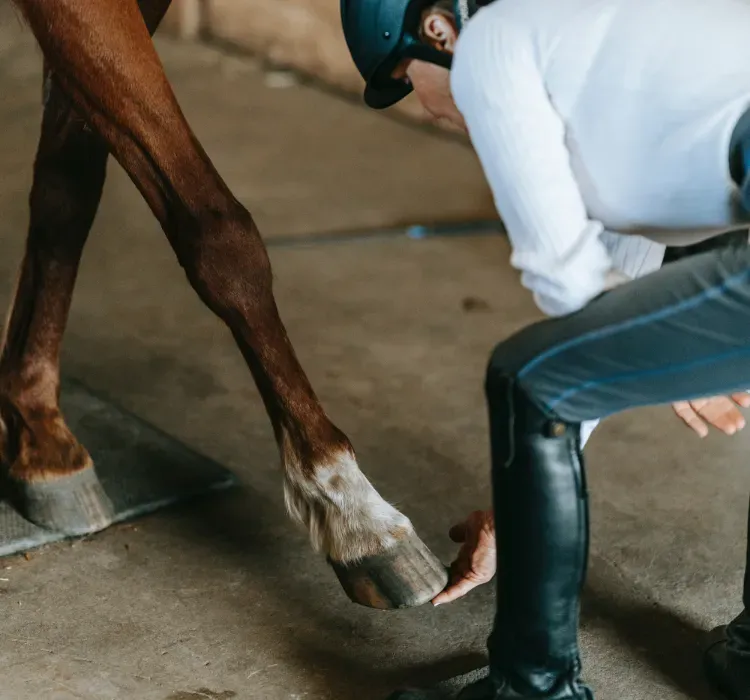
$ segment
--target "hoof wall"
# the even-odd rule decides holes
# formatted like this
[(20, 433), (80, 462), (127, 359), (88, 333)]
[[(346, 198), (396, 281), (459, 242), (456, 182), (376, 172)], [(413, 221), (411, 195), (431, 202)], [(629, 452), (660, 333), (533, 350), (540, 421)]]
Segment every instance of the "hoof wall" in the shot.
[(409, 538), (401, 541), (394, 547), (378, 555), (367, 557), (353, 564), (347, 564), (329, 561), (350, 600), (366, 607), (385, 610), (418, 607), (430, 601), (445, 588), (448, 582), (448, 570), (430, 551), (416, 535), (412, 534)]
[(43, 481), (25, 482), (8, 477), (8, 484), (11, 503), (22, 516), (39, 527), (73, 536), (87, 535), (105, 529), (113, 522), (114, 514), (113, 506), (100, 483), (92, 466), (72, 475)]

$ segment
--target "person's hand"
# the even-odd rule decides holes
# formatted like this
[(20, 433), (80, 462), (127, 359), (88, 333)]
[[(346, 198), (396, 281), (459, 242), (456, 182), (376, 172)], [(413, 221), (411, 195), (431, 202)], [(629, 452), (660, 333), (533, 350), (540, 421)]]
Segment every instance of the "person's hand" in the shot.
[(448, 586), (431, 601), (435, 606), (451, 602), (465, 595), (474, 588), (490, 581), (495, 574), (497, 561), (494, 516), (492, 511), (475, 511), (462, 523), (455, 526), (450, 530), (449, 535), (453, 541), (462, 544), (457, 557), (451, 566), (451, 576)]
[(738, 407), (750, 408), (750, 395), (746, 391), (725, 396), (720, 396), (673, 403), (673, 410), (682, 421), (702, 438), (707, 436), (709, 432), (708, 423), (728, 435), (732, 435), (745, 427), (746, 421)]

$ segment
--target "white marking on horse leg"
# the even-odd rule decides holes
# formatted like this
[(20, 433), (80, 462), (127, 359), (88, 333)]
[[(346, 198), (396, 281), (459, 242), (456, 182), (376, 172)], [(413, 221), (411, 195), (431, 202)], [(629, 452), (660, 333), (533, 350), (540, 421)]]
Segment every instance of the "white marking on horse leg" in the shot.
[(286, 506), (291, 517), (307, 529), (313, 546), (317, 551), (321, 551), (335, 561), (349, 563), (387, 550), (413, 531), (410, 520), (384, 500), (360, 470), (353, 455), (345, 451), (332, 455), (329, 461), (303, 470), (296, 456), (285, 450), (284, 469), (285, 475), (284, 486)]

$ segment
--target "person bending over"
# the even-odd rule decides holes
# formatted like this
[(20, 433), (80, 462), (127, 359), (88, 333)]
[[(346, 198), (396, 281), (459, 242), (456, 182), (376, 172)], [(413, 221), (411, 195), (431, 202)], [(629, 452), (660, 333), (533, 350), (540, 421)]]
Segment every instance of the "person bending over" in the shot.
[[(665, 246), (688, 246), (747, 226), (750, 197), (750, 64), (744, 59), (750, 23), (750, 3), (738, 0), (556, 0), (429, 0), (341, 0), (343, 29), (352, 57), (365, 81), (365, 102), (375, 109), (387, 108), (414, 91), (429, 115), (466, 130), (477, 153), (512, 245), (511, 262), (547, 319), (498, 344), (489, 364), (486, 383), (492, 449), (493, 511), (473, 513), (450, 533), (461, 546), (449, 587), (432, 602), (449, 603), (497, 574), (498, 593), (495, 626), (489, 641), (490, 677), (464, 691), (465, 700), (525, 698), (591, 699), (592, 692), (581, 680), (577, 639), (579, 598), (588, 556), (588, 511), (582, 449), (597, 420), (627, 408), (671, 402), (678, 416), (701, 436), (708, 432), (704, 420), (730, 435), (745, 426), (737, 406), (747, 406), (750, 381), (750, 248), (728, 247), (662, 266)], [(705, 656), (710, 678), (730, 700), (750, 698), (750, 615), (745, 613), (717, 632)], [(750, 573), (743, 602), (750, 608)]]

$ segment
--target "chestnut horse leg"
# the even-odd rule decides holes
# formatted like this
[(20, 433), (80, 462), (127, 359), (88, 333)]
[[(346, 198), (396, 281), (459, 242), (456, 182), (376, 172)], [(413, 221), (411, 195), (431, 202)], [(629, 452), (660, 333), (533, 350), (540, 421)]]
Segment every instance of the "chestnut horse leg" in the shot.
[(417, 537), (409, 520), (381, 498), (360, 470), (348, 439), (326, 416), (297, 359), (278, 314), (272, 290), (272, 272), (266, 251), (249, 212), (236, 200), (211, 163), (180, 111), (134, 0), (55, 0), (17, 0), (64, 92), (132, 178), (164, 230), (186, 275), (203, 302), (227, 324), (244, 356), (260, 392), (272, 424), (281, 455), (286, 501), (291, 516), (305, 526), (314, 546), (328, 556), (351, 598), (370, 606), (385, 607), (422, 604), (433, 596), (446, 584), (446, 571)]
[[(51, 65), (44, 63), (44, 110), (30, 199), (30, 221), (25, 254), (14, 299), (4, 333), (0, 363), (0, 425), (3, 429), (0, 456), (7, 469), (6, 484), (15, 507), (29, 520), (41, 526), (69, 534), (83, 534), (102, 529), (111, 522), (111, 506), (96, 477), (90, 457), (69, 430), (59, 409), (59, 353), (81, 255), (101, 198), (108, 155), (106, 143), (86, 126), (58, 85)], [(144, 0), (143, 16), (151, 32), (155, 31), (171, 0)]]

